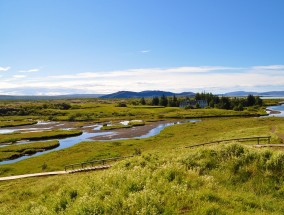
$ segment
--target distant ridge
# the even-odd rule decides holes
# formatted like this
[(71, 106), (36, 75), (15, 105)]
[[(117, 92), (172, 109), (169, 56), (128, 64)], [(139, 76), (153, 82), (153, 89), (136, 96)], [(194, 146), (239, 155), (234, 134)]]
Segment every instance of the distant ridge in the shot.
[(158, 91), (144, 91), (140, 92), (126, 91), (119, 91), (115, 93), (110, 94), (99, 97), (102, 98), (140, 98), (145, 97), (145, 98), (149, 97), (153, 97), (157, 96), (159, 97), (163, 95), (168, 96), (174, 96), (172, 95), (179, 96), (193, 96), (196, 94), (192, 92), (175, 93), (166, 91), (160, 91), (156, 90)]
[(230, 92), (222, 94), (224, 96), (246, 96), (250, 94), (257, 96), (261, 96), (274, 97), (284, 97), (284, 91), (277, 91), (261, 92), (254, 92), (238, 91), (233, 91), (235, 92)]
[[(152, 91), (148, 90), (150, 91), (135, 92), (131, 91), (119, 91), (115, 93), (105, 95), (103, 94), (71, 94), (65, 95), (49, 96), (45, 95), (41, 96), (33, 95), (0, 95), (0, 100), (49, 100), (70, 99), (91, 98), (140, 98), (142, 97), (149, 98), (157, 96), (159, 97), (163, 95), (168, 96), (186, 97), (186, 96), (191, 97), (195, 96), (195, 93), (191, 92), (174, 93), (172, 92), (155, 90), (157, 91)], [(234, 97), (242, 96), (246, 96), (250, 94), (257, 96), (274, 97), (284, 97), (284, 91), (280, 91), (258, 92), (236, 91), (232, 92), (230, 92), (222, 94), (219, 94), (219, 96), (236, 96)]]
[(45, 96), (27, 95), (20, 96), (22, 95), (0, 95), (0, 100), (49, 100), (64, 99), (68, 99), (85, 98), (97, 98), (103, 95), (104, 94), (70, 94), (68, 95), (49, 96)]

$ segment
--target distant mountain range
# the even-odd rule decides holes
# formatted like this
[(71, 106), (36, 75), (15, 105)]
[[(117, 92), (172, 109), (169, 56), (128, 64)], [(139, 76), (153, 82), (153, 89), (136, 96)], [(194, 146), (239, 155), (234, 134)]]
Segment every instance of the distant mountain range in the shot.
[(104, 94), (70, 94), (68, 95), (49, 96), (40, 96), (26, 95), (22, 96), (4, 95), (0, 95), (0, 100), (46, 100), (63, 99), (68, 99), (85, 98), (97, 98), (103, 95)]
[(277, 91), (261, 92), (252, 92), (240, 91), (236, 91), (234, 92), (230, 92), (222, 94), (224, 96), (246, 96), (250, 94), (257, 96), (278, 97), (284, 97), (284, 91)]
[[(126, 91), (120, 91), (118, 92), (102, 96), (99, 98), (137, 98), (146, 97), (144, 98), (157, 96), (159, 97), (163, 95), (168, 96), (172, 96), (174, 95), (178, 97), (187, 97), (185, 96), (191, 97), (195, 95), (195, 93), (191, 92), (176, 93), (165, 91), (144, 91), (140, 92)], [(218, 94), (221, 96), (246, 96), (250, 94), (257, 96), (274, 97), (284, 97), (284, 91), (280, 91), (260, 92), (255, 92), (237, 91), (233, 91), (235, 92), (230, 92), (222, 94)]]
[[(173, 92), (164, 91), (160, 91), (156, 90), (158, 91), (144, 91), (140, 92), (126, 91), (121, 91), (114, 93), (105, 95), (101, 94), (71, 94), (67, 95), (49, 96), (34, 96), (30, 95), (24, 96), (2, 95), (0, 95), (0, 100), (44, 100), (65, 99), (88, 98), (140, 98), (144, 97), (146, 98), (158, 96), (159, 97), (163, 95), (168, 96), (172, 96), (174, 95), (178, 97), (192, 97), (196, 94), (192, 92), (173, 93)], [(272, 97), (284, 97), (284, 91), (280, 91), (260, 92), (255, 92), (237, 91), (233, 91), (235, 92), (230, 92), (222, 94), (218, 94), (221, 96), (246, 96), (250, 94), (259, 96)]]
[(196, 94), (192, 92), (190, 92), (176, 93), (164, 91), (144, 91), (140, 92), (124, 91), (120, 91), (118, 92), (102, 96), (99, 98), (140, 98), (145, 97), (145, 98), (149, 97), (153, 97), (157, 96), (159, 97), (163, 95), (168, 96), (173, 96), (173, 95), (181, 97), (179, 96), (193, 96)]

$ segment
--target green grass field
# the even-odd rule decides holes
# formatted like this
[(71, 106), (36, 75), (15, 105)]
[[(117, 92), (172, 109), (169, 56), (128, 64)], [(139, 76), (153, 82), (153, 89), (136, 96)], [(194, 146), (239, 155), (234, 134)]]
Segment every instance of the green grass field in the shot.
[(54, 130), (50, 131), (42, 131), (38, 132), (18, 133), (14, 133), (4, 134), (0, 134), (0, 143), (13, 143), (17, 141), (24, 140), (39, 140), (50, 139), (67, 137), (74, 136), (82, 134), (82, 131), (76, 130)]
[[(243, 111), (232, 111), (217, 109), (188, 109), (139, 106), (116, 107), (117, 100), (112, 101), (104, 100), (100, 101), (78, 100), (73, 102), (70, 110), (49, 109), (35, 109), (32, 114), (24, 116), (2, 116), (0, 121), (38, 119), (66, 120), (75, 121), (82, 126), (87, 122), (100, 122), (142, 119), (147, 123), (163, 119), (203, 118), (201, 122), (194, 123), (190, 122), (167, 127), (159, 134), (150, 138), (109, 141), (91, 141), (79, 143), (71, 147), (34, 157), (11, 164), (0, 165), (0, 176), (6, 176), (47, 171), (63, 170), (65, 165), (82, 162), (113, 157), (142, 154), (122, 161), (115, 162), (113, 167), (108, 170), (49, 177), (29, 178), (12, 181), (0, 182), (0, 214), (181, 214), (284, 214), (283, 202), (284, 188), (284, 153), (280, 150), (256, 149), (251, 146), (257, 142), (245, 142), (241, 143), (233, 142), (190, 149), (183, 148), (195, 144), (225, 139), (259, 136), (271, 136), (271, 144), (283, 143), (284, 129), (284, 118), (269, 117), (265, 118), (248, 117), (266, 113), (263, 108), (250, 108)], [(61, 137), (69, 132), (76, 132), (68, 135), (78, 135), (81, 131), (53, 131), (43, 132), (23, 133), (0, 135), (0, 141), (24, 139), (53, 138)], [(0, 156), (7, 152), (2, 152), (9, 147), (12, 153), (20, 153), (30, 149), (37, 150), (48, 146), (46, 142), (33, 145), (27, 144), (23, 149), (23, 145), (0, 147)], [(41, 107), (44, 102), (37, 102), (34, 106)], [(50, 145), (58, 143), (54, 141)]]
[(24, 144), (7, 146), (3, 147), (0, 147), (0, 161), (11, 159), (14, 159), (28, 154), (29, 155), (33, 154), (37, 152), (55, 148), (59, 146), (59, 141), (57, 140), (54, 141), (38, 142)]
[(32, 178), (0, 183), (0, 214), (197, 214), (284, 214), (283, 195), (284, 186), (283, 181), (284, 154), (282, 153), (265, 150), (264, 151), (250, 148), (236, 144), (228, 144), (195, 149), (171, 150), (160, 152), (143, 153), (142, 155), (116, 163), (111, 169), (103, 171), (42, 178)]
[(27, 120), (23, 121), (1, 121), (0, 119), (0, 128), (9, 127), (21, 126), (26, 125), (32, 125), (37, 123), (37, 121), (30, 121), (32, 120), (28, 121)]
[[(159, 135), (144, 139), (134, 139), (117, 141), (99, 142), (83, 142), (62, 150), (52, 152), (44, 155), (31, 158), (12, 164), (0, 166), (0, 176), (14, 175), (27, 173), (40, 172), (42, 164), (44, 163), (48, 164), (47, 171), (63, 170), (65, 165), (92, 160), (118, 156), (131, 155), (135, 152), (135, 149), (140, 149), (142, 153), (146, 152), (165, 151), (174, 150), (180, 147), (217, 140), (243, 137), (260, 136), (272, 136), (271, 143), (281, 143), (281, 139), (276, 134), (284, 134), (283, 128), (284, 124), (284, 119), (273, 117), (271, 118), (224, 118), (204, 119), (200, 122), (196, 123), (186, 123), (165, 128)], [(272, 132), (272, 128), (276, 127), (275, 133)], [(30, 165), (31, 162), (37, 165)], [(248, 142), (247, 144), (253, 144)]]
[[(0, 121), (19, 120), (26, 120), (30, 119), (37, 120), (70, 121), (92, 121), (103, 122), (112, 120), (141, 119), (148, 120), (168, 118), (194, 118), (203, 117), (234, 116), (255, 116), (263, 114), (266, 114), (263, 108), (255, 107), (246, 108), (244, 111), (236, 111), (211, 108), (205, 109), (190, 109), (188, 110), (177, 107), (146, 106), (131, 105), (132, 100), (127, 100), (129, 104), (125, 107), (117, 107), (117, 104), (121, 101), (120, 99), (108, 100), (94, 99), (90, 100), (84, 99), (79, 100), (57, 101), (51, 101), (48, 103), (45, 101), (37, 101), (32, 103), (27, 101), (17, 102), (8, 102), (2, 107), (9, 108), (16, 108), (21, 107), (21, 109), (16, 112), (18, 115), (11, 114), (6, 116), (4, 115), (0, 117)], [(71, 108), (66, 110), (58, 108), (58, 104), (66, 103), (70, 104)]]

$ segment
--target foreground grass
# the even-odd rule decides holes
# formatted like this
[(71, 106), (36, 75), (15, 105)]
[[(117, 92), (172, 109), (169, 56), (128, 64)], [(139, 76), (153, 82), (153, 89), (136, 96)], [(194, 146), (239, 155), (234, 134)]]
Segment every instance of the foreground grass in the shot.
[(0, 147), (0, 161), (11, 159), (13, 159), (29, 154), (27, 155), (31, 155), (37, 152), (38, 152), (55, 148), (59, 146), (59, 141), (57, 140), (53, 140), (55, 141), (37, 142), (25, 144), (15, 145), (10, 146)]
[[(29, 173), (40, 172), (42, 171), (41, 167), (45, 162), (47, 165), (46, 171), (63, 170), (65, 165), (81, 162), (118, 156), (125, 156), (133, 154), (138, 149), (143, 152), (161, 152), (199, 143), (224, 139), (257, 136), (272, 136), (271, 143), (280, 143), (283, 141), (275, 134), (284, 134), (284, 118), (268, 117), (270, 118), (235, 118), (205, 119), (197, 123), (186, 123), (165, 128), (159, 135), (150, 138), (142, 139), (134, 139), (117, 141), (97, 142), (83, 142), (68, 148), (31, 158), (15, 163), (0, 166), (0, 176), (4, 176)], [(256, 142), (249, 142), (245, 144), (255, 144)]]
[(24, 133), (17, 133), (1, 134), (0, 137), (0, 143), (8, 143), (12, 142), (13, 143), (17, 141), (24, 140), (42, 140), (47, 139), (60, 138), (74, 136), (82, 134), (82, 131), (76, 130), (53, 130), (51, 131), (32, 132)]
[(284, 208), (283, 201), (284, 185), (283, 181), (284, 153), (257, 150), (236, 144), (229, 144), (186, 150), (167, 150), (159, 152), (144, 153), (140, 156), (119, 162), (109, 170), (94, 172), (43, 178), (33, 178), (0, 183), (0, 214), (284, 214)]

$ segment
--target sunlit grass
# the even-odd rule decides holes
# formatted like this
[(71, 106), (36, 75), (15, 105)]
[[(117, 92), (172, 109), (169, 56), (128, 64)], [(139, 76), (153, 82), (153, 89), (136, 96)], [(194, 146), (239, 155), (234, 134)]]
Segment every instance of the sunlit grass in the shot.
[[(143, 152), (150, 152), (170, 150), (174, 150), (181, 147), (218, 140), (234, 138), (258, 136), (272, 136), (271, 143), (281, 143), (281, 141), (275, 134), (271, 132), (271, 128), (275, 126), (279, 128), (284, 125), (284, 118), (224, 118), (222, 119), (204, 119), (200, 122), (196, 123), (188, 123), (166, 127), (159, 135), (144, 139), (135, 139), (115, 141), (100, 142), (82, 142), (71, 147), (36, 157), (27, 159), (13, 164), (5, 165), (0, 166), (0, 175), (21, 174), (41, 171), (41, 166), (44, 162), (48, 164), (48, 169), (51, 171), (64, 169), (64, 165), (98, 159), (111, 157), (132, 155), (135, 151), (135, 149), (139, 149)], [(39, 164), (37, 165), (29, 165), (32, 163)], [(253, 142), (248, 143), (253, 145)]]
[(76, 130), (54, 130), (50, 131), (44, 131), (36, 132), (18, 133), (0, 134), (0, 143), (13, 143), (17, 141), (24, 140), (39, 140), (61, 138), (65, 137), (74, 136), (82, 134), (82, 131)]
[(28, 154), (29, 155), (42, 151), (55, 148), (59, 146), (59, 141), (57, 140), (55, 140), (53, 141), (38, 142), (15, 145), (0, 147), (0, 161), (6, 160), (9, 159), (14, 159)]
[(0, 214), (139, 214), (284, 214), (283, 197), (283, 181), (284, 153), (258, 150), (235, 144), (228, 144), (195, 149), (155, 151), (118, 162), (110, 169), (103, 171), (51, 177), (25, 179), (0, 183)]

